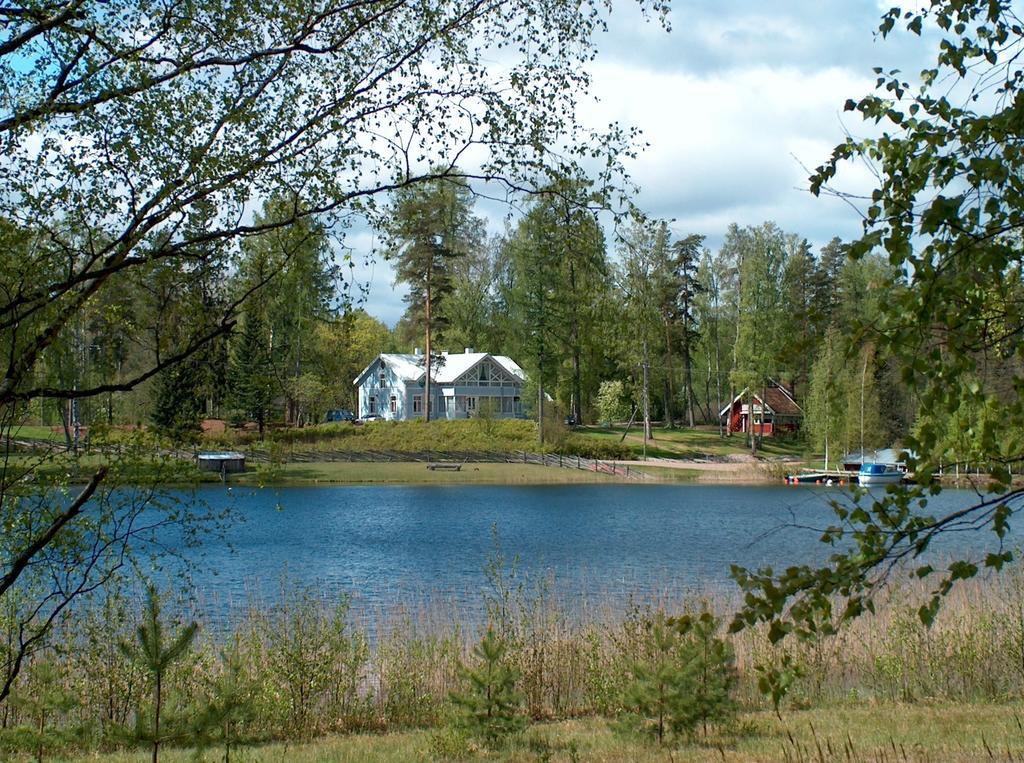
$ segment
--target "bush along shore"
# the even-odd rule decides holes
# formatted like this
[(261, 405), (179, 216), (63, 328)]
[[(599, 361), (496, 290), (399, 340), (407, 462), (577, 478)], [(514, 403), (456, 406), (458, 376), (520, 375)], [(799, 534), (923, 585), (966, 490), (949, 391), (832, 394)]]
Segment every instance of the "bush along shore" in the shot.
[[(381, 759), (460, 760), (465, 759), (561, 760), (706, 759), (764, 760), (876, 759), (883, 749), (887, 760), (971, 760), (986, 754), (1020, 756), (1024, 742), (1015, 704), (1024, 696), (1024, 575), (1012, 573), (955, 589), (931, 629), (920, 624), (915, 609), (928, 590), (921, 582), (895, 583), (876, 615), (814, 642), (770, 644), (762, 630), (729, 635), (723, 627), (735, 602), (724, 595), (690, 595), (613, 610), (604, 605), (561, 606), (551, 584), (524, 587), (500, 560), (489, 568), (491, 581), (478, 618), (461, 617), (438, 603), (367, 615), (311, 591), (284, 584), (272, 605), (254, 605), (227, 625), (207, 628), (179, 615), (185, 609), (151, 589), (143, 595), (108, 594), (59, 628), (51, 646), (27, 661), (9, 699), (0, 705), (0, 758), (13, 761), (111, 755), (110, 759), (231, 760), (243, 749), (262, 760), (290, 759), (303, 748), (312, 760), (338, 760)], [(969, 729), (960, 736), (920, 738), (920, 724), (937, 723), (944, 708)], [(975, 716), (985, 716), (988, 731), (971, 732)]]

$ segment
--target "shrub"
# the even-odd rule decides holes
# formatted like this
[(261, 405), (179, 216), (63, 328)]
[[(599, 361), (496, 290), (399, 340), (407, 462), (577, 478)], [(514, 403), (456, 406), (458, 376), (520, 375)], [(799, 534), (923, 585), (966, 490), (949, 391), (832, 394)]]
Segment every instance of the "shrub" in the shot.
[(564, 455), (579, 456), (585, 458), (604, 460), (627, 460), (633, 458), (630, 449), (624, 444), (613, 441), (596, 439), (579, 435), (571, 435), (564, 440), (555, 451)]

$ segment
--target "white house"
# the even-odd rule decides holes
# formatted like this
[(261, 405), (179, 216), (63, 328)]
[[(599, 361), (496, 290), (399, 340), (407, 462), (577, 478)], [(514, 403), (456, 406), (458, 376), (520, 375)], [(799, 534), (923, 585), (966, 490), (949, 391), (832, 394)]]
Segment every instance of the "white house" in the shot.
[[(464, 353), (444, 353), (433, 358), (431, 366), (431, 419), (457, 419), (470, 418), (484, 410), (499, 418), (518, 418), (523, 416), (521, 397), (525, 375), (520, 366), (508, 357), (475, 352), (467, 347)], [(358, 389), (358, 417), (363, 418), (373, 415), (390, 420), (404, 420), (422, 417), (424, 408), (425, 356), (418, 350), (413, 354), (381, 354), (353, 381)]]

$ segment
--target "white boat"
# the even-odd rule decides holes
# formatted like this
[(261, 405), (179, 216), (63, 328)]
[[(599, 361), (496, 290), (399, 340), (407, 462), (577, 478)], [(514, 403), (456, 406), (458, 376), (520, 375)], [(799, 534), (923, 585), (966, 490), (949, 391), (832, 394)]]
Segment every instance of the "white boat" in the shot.
[(862, 463), (858, 475), (858, 483), (861, 485), (880, 485), (897, 484), (902, 482), (905, 474), (893, 466), (881, 463)]

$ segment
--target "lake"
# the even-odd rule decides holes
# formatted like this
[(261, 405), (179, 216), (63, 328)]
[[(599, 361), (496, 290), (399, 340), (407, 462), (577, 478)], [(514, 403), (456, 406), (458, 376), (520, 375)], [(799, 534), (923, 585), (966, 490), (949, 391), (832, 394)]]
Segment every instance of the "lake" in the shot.
[[(241, 517), (224, 540), (211, 538), (203, 546), (193, 578), (199, 598), (221, 610), (243, 604), (250, 594), (273, 599), (282, 579), (314, 586), (325, 593), (351, 595), (356, 606), (373, 608), (438, 598), (461, 609), (478, 611), (487, 581), (483, 568), (495, 554), (495, 538), (507, 558), (518, 557), (517, 569), (531, 580), (553, 579), (559, 596), (603, 603), (624, 603), (629, 596), (651, 599), (690, 589), (730, 591), (729, 565), (784, 567), (789, 564), (824, 561), (831, 550), (817, 541), (821, 529), (834, 521), (827, 499), (845, 496), (841, 490), (816, 487), (663, 485), (577, 485), (569, 486), (353, 486), (264, 489), (205, 487), (197, 491), (200, 498), (215, 507), (230, 504)], [(991, 534), (958, 534), (939, 547), (941, 553), (989, 541)], [(945, 491), (935, 509), (971, 499), (969, 491)]]

